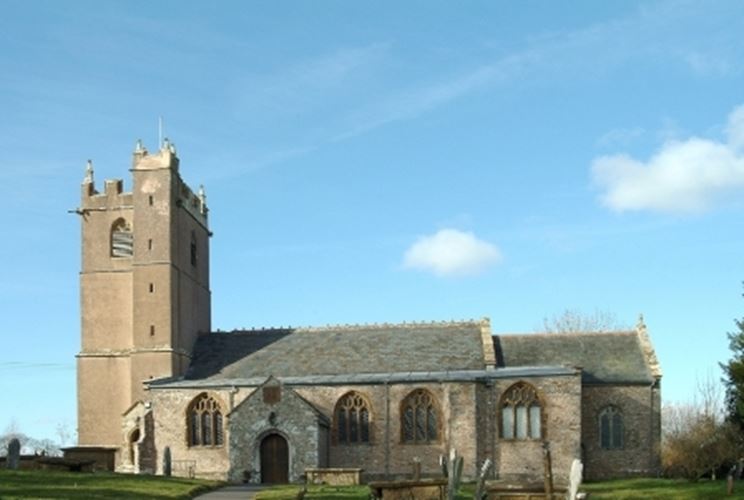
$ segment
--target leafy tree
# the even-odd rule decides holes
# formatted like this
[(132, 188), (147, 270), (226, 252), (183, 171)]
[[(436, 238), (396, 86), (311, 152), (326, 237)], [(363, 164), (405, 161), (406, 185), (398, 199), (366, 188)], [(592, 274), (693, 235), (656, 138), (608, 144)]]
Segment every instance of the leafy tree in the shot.
[(726, 363), (721, 363), (721, 367), (725, 373), (724, 382), (726, 386), (726, 402), (728, 419), (744, 432), (744, 318), (735, 320), (737, 330), (727, 334), (729, 341), (729, 346), (732, 353), (731, 359)]

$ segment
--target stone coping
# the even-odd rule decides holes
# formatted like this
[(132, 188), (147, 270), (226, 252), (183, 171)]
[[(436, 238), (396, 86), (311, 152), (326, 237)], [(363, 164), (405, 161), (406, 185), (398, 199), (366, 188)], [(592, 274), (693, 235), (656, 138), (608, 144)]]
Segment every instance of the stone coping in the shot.
[(392, 481), (377, 481), (371, 482), (367, 485), (373, 489), (400, 489), (421, 486), (425, 487), (430, 486), (442, 486), (447, 485), (448, 481), (446, 478), (432, 478), (430, 479), (425, 479), (415, 480), (411, 479)]
[(305, 468), (305, 472), (341, 472), (343, 473), (360, 472), (364, 470), (361, 468)]

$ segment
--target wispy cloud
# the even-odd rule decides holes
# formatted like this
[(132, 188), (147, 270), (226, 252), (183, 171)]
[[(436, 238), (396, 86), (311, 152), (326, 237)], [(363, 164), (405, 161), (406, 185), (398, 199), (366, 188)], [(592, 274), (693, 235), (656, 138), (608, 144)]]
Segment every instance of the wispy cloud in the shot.
[(239, 97), (238, 113), (252, 113), (263, 110), (273, 113), (296, 115), (310, 109), (321, 107), (330, 99), (336, 98), (339, 92), (353, 90), (355, 82), (371, 72), (384, 58), (389, 48), (388, 43), (376, 43), (365, 46), (343, 48), (290, 64), (273, 72), (247, 75), (239, 79), (235, 86)]
[[(378, 43), (360, 47), (350, 47), (297, 62), (273, 73), (246, 76), (237, 87), (241, 103), (235, 112), (242, 114), (251, 109), (271, 109), (278, 116), (285, 115), (295, 120), (307, 113), (309, 120), (303, 130), (303, 138), (296, 141), (307, 152), (361, 135), (394, 123), (411, 120), (479, 91), (517, 84), (602, 77), (638, 62), (653, 62), (686, 67), (697, 74), (704, 72), (720, 76), (736, 69), (728, 55), (744, 45), (739, 39), (711, 39), (701, 48), (698, 43), (701, 37), (689, 37), (689, 30), (703, 18), (713, 21), (707, 29), (713, 31), (723, 14), (691, 4), (662, 2), (636, 10), (627, 16), (569, 31), (539, 34), (506, 51), (491, 44), (490, 55), (463, 63), (458, 70), (411, 72), (422, 77), (404, 80), (389, 70), (402, 65), (416, 68), (417, 61), (401, 61), (392, 43)], [(602, 139), (603, 145), (628, 143), (644, 133), (642, 129), (627, 129)]]
[(646, 161), (638, 160), (624, 154), (598, 157), (593, 163), (591, 169), (594, 182), (602, 189), (601, 202), (614, 211), (639, 211), (643, 210), (672, 213), (685, 213), (706, 211), (716, 203), (724, 201), (731, 194), (744, 191), (744, 106), (739, 106), (729, 115), (725, 141), (716, 141), (692, 136), (685, 140), (675, 140), (664, 143), (654, 155)]
[(635, 127), (631, 128), (620, 128), (612, 130), (602, 135), (597, 141), (598, 146), (603, 148), (618, 147), (626, 147), (644, 135), (646, 131), (640, 127)]
[(501, 260), (501, 253), (496, 245), (479, 239), (472, 233), (450, 229), (443, 229), (434, 234), (420, 237), (405, 253), (403, 263), (405, 268), (430, 272), (439, 276), (477, 275)]

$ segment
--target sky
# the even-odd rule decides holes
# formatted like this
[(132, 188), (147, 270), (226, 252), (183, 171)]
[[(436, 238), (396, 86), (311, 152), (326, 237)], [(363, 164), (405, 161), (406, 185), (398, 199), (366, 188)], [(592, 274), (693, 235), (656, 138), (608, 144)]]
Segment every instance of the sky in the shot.
[(212, 329), (490, 318), (494, 333), (531, 332), (565, 310), (614, 315), (619, 326), (633, 327), (642, 312), (663, 369), (663, 400), (668, 403), (691, 401), (698, 379), (720, 377), (719, 363), (730, 358), (726, 334), (744, 314), (744, 91), (744, 6), (739, 2), (595, 1), (563, 2), (312, 1), (156, 2), (0, 0), (0, 197), (4, 202), (4, 244), (0, 246), (0, 312), (3, 318), (0, 383), (5, 402), (0, 431), (12, 426), (34, 437), (58, 437), (57, 428), (75, 429), (75, 356), (79, 349), (80, 220), (76, 214), (87, 159), (93, 160), (97, 185), (110, 178), (123, 178), (129, 191), (131, 154), (138, 138), (152, 151), (158, 150), (158, 121), (179, 152), (181, 177), (194, 188), (204, 184), (210, 209)]

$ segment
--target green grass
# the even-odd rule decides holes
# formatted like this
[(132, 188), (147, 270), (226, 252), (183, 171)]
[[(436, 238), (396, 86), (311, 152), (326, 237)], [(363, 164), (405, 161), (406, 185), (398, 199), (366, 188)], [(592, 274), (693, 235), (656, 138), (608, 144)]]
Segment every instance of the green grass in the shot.
[(212, 489), (221, 483), (212, 481), (154, 476), (105, 473), (80, 473), (41, 471), (20, 471), (0, 470), (0, 500), (19, 499), (44, 499), (48, 498), (87, 499), (95, 500), (100, 499), (188, 499), (199, 493)]
[(583, 484), (580, 489), (591, 494), (590, 499), (611, 500), (626, 500), (634, 499), (655, 500), (695, 500), (718, 499), (744, 499), (744, 481), (735, 485), (735, 493), (731, 496), (726, 496), (726, 481), (706, 481), (690, 482), (686, 480), (659, 479), (649, 478), (631, 479), (617, 480)]
[[(696, 500), (719, 499), (744, 499), (744, 482), (738, 484), (735, 495), (726, 496), (726, 481), (702, 481), (694, 483), (684, 480), (642, 478), (589, 483), (582, 485), (580, 490), (591, 493), (590, 500), (634, 500), (638, 499), (649, 500)], [(310, 500), (368, 500), (369, 488), (364, 486), (341, 487), (323, 486), (310, 486), (305, 499)], [(296, 485), (282, 485), (258, 493), (257, 500), (293, 500), (300, 487)], [(474, 484), (464, 484), (457, 496), (457, 500), (473, 500)]]

